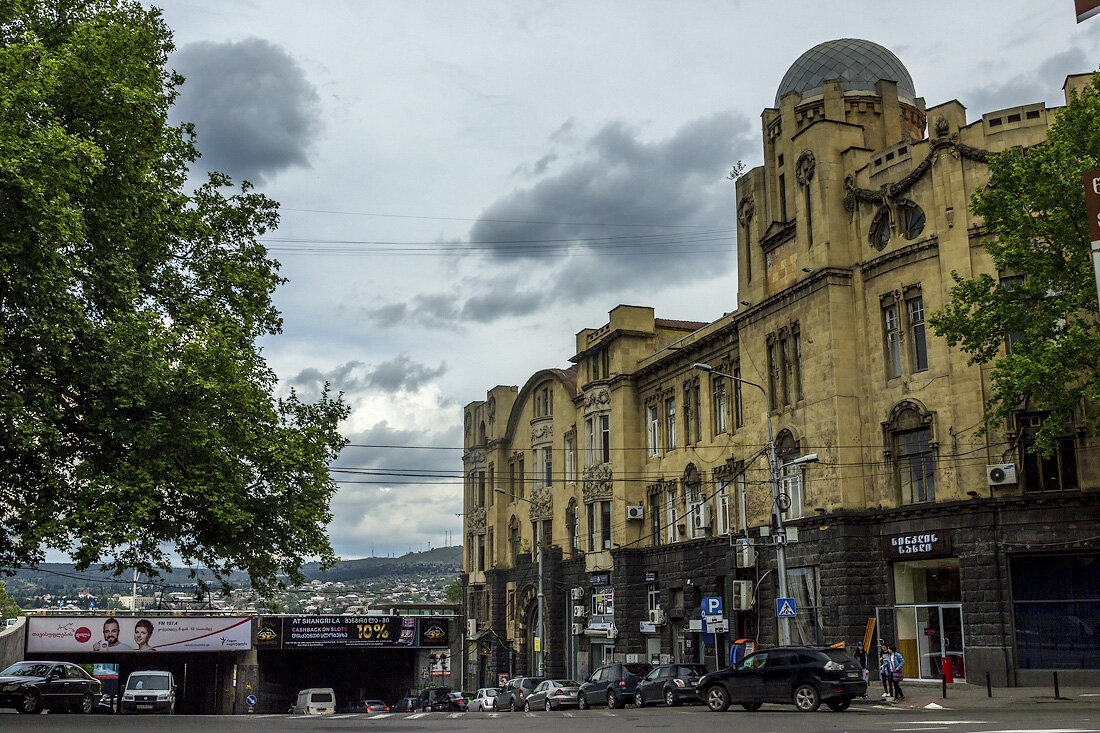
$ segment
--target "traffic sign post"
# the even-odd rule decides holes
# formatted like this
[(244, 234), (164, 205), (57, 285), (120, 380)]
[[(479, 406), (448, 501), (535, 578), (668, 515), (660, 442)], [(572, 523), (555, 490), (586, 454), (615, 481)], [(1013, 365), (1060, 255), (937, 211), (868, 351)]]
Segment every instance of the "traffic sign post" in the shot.
[(794, 598), (776, 598), (776, 616), (779, 618), (792, 618), (796, 616), (796, 603)]
[(703, 620), (703, 640), (705, 644), (707, 635), (712, 636), (714, 647), (716, 663), (716, 668), (720, 667), (719, 643), (717, 633), (728, 632), (728, 622), (724, 618), (723, 612), (724, 608), (722, 596), (711, 596), (702, 598), (701, 607), (701, 612)]

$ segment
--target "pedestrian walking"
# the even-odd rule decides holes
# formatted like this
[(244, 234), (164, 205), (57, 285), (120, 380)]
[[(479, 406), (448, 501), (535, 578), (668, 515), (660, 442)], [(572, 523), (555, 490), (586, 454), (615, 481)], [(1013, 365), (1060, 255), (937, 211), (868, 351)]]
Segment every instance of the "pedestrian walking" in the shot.
[(888, 646), (886, 647), (887, 657), (887, 662), (890, 674), (891, 691), (894, 702), (904, 700), (904, 693), (900, 684), (904, 677), (903, 669), (905, 662), (904, 657), (898, 652)]
[[(862, 677), (865, 682), (867, 682), (869, 677), (868, 668), (868, 655), (865, 649), (862, 640), (857, 645), (854, 657), (860, 665)], [(866, 691), (862, 696), (863, 700), (867, 698)]]
[(880, 698), (885, 699), (891, 697), (892, 687), (890, 663), (886, 645), (880, 643), (879, 658), (879, 677), (884, 691)]

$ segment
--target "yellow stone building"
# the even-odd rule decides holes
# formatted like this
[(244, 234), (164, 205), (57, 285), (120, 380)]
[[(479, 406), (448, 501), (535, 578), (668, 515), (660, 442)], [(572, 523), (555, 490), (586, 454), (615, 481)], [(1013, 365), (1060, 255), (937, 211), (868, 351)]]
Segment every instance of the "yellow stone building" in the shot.
[[(1088, 456), (1096, 444), (1070, 426), (1051, 460), (1026, 452), (1040, 414), (1022, 408), (999, 434), (976, 436), (988, 387), (987, 373), (926, 326), (927, 315), (943, 307), (955, 272), (965, 277), (994, 272), (969, 197), (988, 181), (987, 156), (1007, 148), (1040, 144), (1055, 113), (1041, 102), (988, 113), (968, 124), (964, 106), (954, 99), (928, 108), (898, 57), (868, 40), (840, 39), (811, 48), (792, 65), (761, 119), (765, 162), (736, 181), (738, 294), (729, 314), (711, 324), (659, 319), (650, 307), (618, 306), (602, 327), (579, 332), (570, 368), (538, 371), (520, 388), (499, 385), (465, 408), (467, 642), (480, 687), (501, 675), (537, 674), (540, 650), (546, 675), (584, 677), (607, 661), (705, 661), (725, 665), (736, 639), (777, 642), (776, 513), (784, 520), (788, 596), (797, 610), (789, 626), (794, 643), (853, 643), (866, 635), (897, 642), (910, 678), (938, 678), (946, 659), (956, 677), (1008, 686), (1036, 681), (1052, 668), (1085, 681), (1100, 671), (1100, 604), (1094, 579), (1100, 563), (1100, 476)], [(706, 598), (721, 598), (728, 632), (701, 634), (700, 606)], [(776, 502), (766, 452), (772, 440), (779, 460)], [(540, 523), (544, 633), (538, 637)], [(1066, 93), (1089, 80), (1082, 74), (1067, 79)], [(1022, 273), (999, 273), (1007, 288)]]

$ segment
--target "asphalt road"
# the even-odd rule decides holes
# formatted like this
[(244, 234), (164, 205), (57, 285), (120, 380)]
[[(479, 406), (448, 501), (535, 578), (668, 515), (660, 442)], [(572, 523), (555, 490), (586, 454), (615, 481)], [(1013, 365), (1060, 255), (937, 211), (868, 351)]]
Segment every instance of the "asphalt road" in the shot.
[(963, 732), (1006, 733), (1100, 733), (1100, 709), (1007, 705), (1004, 709), (977, 713), (963, 711), (907, 709), (868, 705), (856, 706), (842, 714), (824, 710), (811, 714), (798, 713), (788, 706), (768, 705), (754, 713), (734, 710), (719, 715), (697, 707), (519, 713), (435, 713), (355, 714), (310, 718), (281, 715), (227, 716), (155, 716), (54, 715), (24, 716), (0, 713), (0, 730), (9, 732), (36, 731), (122, 732), (133, 731), (174, 731), (202, 733), (271, 733), (277, 731), (481, 731), (504, 733), (514, 731), (566, 731), (610, 733), (635, 733), (639, 730), (708, 733), (715, 730), (760, 733), (792, 733), (804, 731), (835, 731), (887, 733)]

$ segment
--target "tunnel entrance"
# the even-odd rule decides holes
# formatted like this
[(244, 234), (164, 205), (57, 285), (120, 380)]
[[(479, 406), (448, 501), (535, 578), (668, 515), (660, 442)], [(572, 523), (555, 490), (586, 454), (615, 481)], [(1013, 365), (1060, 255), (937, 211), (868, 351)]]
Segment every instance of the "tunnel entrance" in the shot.
[(417, 649), (371, 649), (305, 649), (260, 651), (258, 655), (259, 666), (258, 705), (257, 712), (286, 712), (293, 705), (299, 690), (311, 687), (332, 687), (336, 695), (337, 710), (342, 710), (351, 704), (369, 699), (380, 699), (392, 705), (418, 687)]

